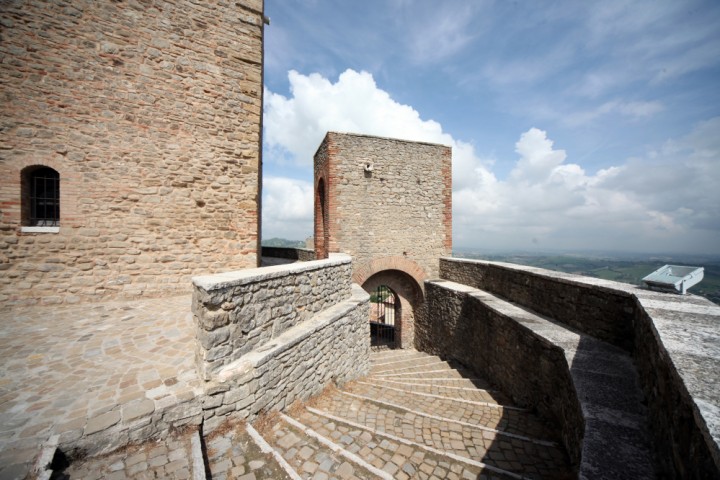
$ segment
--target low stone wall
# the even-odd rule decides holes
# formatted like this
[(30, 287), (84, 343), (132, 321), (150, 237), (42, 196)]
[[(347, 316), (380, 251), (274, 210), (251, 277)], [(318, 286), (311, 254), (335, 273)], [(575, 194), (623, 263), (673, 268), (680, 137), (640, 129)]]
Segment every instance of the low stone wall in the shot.
[(315, 251), (311, 249), (297, 248), (274, 247), (262, 246), (262, 256), (265, 257), (278, 258), (301, 261), (301, 262), (312, 261), (316, 260), (316, 256)]
[(200, 377), (207, 381), (221, 368), (273, 339), (288, 329), (310, 318), (315, 314), (351, 297), (351, 258), (346, 255), (337, 254), (326, 260), (290, 264), (193, 278), (194, 287), (192, 308), (195, 320), (197, 336), (196, 357)]
[(632, 294), (627, 291), (611, 288), (607, 285), (621, 285), (615, 282), (598, 280), (590, 284), (578, 281), (579, 276), (557, 272), (550, 272), (543, 269), (489, 261), (448, 258), (441, 258), (440, 263), (440, 277), (496, 294), (512, 302), (519, 304), (564, 323), (583, 332), (631, 351), (634, 343), (633, 317), (636, 307)]
[(252, 421), (262, 411), (281, 410), (298, 400), (302, 401), (320, 392), (330, 384), (342, 385), (369, 372), (370, 335), (368, 319), (369, 313), (369, 295), (357, 285), (353, 285), (353, 293), (350, 298), (320, 313), (310, 320), (288, 330), (265, 346), (250, 353), (223, 368), (212, 382), (208, 383), (203, 404), (206, 431), (211, 431), (222, 423), (228, 415)]
[[(564, 323), (590, 336), (610, 342), (632, 353), (648, 407), (648, 415), (661, 472), (669, 478), (720, 478), (720, 338), (717, 327), (720, 323), (720, 307), (703, 298), (690, 295), (684, 296), (650, 291), (631, 285), (530, 267), (488, 261), (444, 258), (439, 263), (442, 278), (491, 292), (520, 305)], [(498, 340), (506, 349), (529, 348), (523, 343), (516, 344), (500, 338), (475, 345), (477, 356), (487, 355), (479, 351), (487, 348), (496, 349)], [(448, 318), (428, 301), (428, 318), (448, 322)], [(416, 327), (416, 343), (420, 349), (430, 348), (423, 338), (423, 327)], [(550, 348), (534, 360), (541, 363), (555, 355)], [(467, 332), (462, 332), (458, 339), (471, 338)], [(530, 372), (542, 367), (528, 365)], [(435, 338), (431, 341), (437, 342), (436, 332), (429, 330)]]
[(542, 415), (561, 427), (562, 440), (574, 464), (579, 464), (584, 430), (584, 421), (563, 349), (517, 322), (502, 311), (487, 304), (474, 288), (440, 280), (425, 282), (427, 314), (416, 323), (416, 347), (420, 350), (447, 358), (456, 359), (499, 387), (521, 406), (537, 410)]

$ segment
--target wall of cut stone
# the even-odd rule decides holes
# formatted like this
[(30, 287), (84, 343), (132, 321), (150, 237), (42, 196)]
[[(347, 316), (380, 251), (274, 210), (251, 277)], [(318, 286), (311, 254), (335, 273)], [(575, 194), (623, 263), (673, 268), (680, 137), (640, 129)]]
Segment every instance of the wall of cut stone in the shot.
[(273, 340), (288, 329), (308, 320), (318, 313), (351, 297), (351, 265), (349, 256), (338, 254), (327, 260), (297, 263), (193, 278), (194, 288), (192, 308), (197, 331), (196, 359), (201, 379), (210, 380), (223, 367)]
[(438, 275), (438, 257), (450, 254), (452, 249), (451, 172), (451, 150), (448, 146), (360, 135), (329, 132), (315, 155), (315, 189), (322, 178), (326, 193), (325, 237), (323, 233), (321, 211), (316, 202), (316, 250), (320, 256), (323, 250), (323, 237), (330, 251), (348, 253), (353, 257), (353, 266), (355, 270), (372, 261), (386, 257), (400, 257), (419, 266), (429, 279)]
[[(263, 1), (207, 2), (153, 0), (141, 3), (87, 0), (68, 2), (14, 0), (3, 3), (0, 13), (2, 28), (0, 75), (2, 84), (0, 122), (0, 300), (4, 305), (73, 302), (112, 296), (160, 295), (190, 291), (190, 275), (257, 266), (259, 244), (259, 218), (262, 88)], [(21, 170), (36, 165), (47, 165), (60, 173), (60, 227), (58, 233), (30, 233), (22, 229)]]

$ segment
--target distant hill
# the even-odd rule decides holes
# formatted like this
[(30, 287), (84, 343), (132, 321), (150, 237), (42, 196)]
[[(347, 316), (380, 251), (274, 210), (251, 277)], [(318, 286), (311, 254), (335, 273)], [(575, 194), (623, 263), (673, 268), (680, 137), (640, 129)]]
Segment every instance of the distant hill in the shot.
[(305, 242), (303, 241), (289, 240), (281, 238), (273, 238), (269, 239), (262, 239), (262, 246), (272, 247), (295, 248), (305, 248)]
[(633, 284), (640, 285), (642, 278), (666, 264), (697, 266), (704, 268), (704, 278), (700, 283), (690, 289), (690, 293), (704, 297), (720, 305), (720, 259), (709, 257), (680, 258), (668, 256), (657, 257), (649, 256), (645, 258), (622, 259), (604, 256), (588, 256), (564, 254), (548, 255), (525, 253), (509, 254), (475, 252), (467, 250), (453, 251), (454, 256), (458, 258), (483, 259), (537, 267), (553, 270)]

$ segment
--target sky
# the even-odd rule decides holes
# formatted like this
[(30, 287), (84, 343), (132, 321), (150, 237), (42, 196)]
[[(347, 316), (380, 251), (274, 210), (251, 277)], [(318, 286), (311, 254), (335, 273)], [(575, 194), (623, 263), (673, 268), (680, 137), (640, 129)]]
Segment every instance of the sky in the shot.
[(591, 250), (659, 253), (720, 254), (720, 2), (713, 0), (604, 0), (600, 2), (559, 1), (411, 0), (265, 0), (265, 12), (272, 22), (265, 29), (265, 77), (263, 152), (263, 236), (302, 240), (313, 234), (313, 155), (327, 131), (359, 133), (445, 144), (453, 148), (453, 245), (457, 248), (535, 251), (576, 251)]

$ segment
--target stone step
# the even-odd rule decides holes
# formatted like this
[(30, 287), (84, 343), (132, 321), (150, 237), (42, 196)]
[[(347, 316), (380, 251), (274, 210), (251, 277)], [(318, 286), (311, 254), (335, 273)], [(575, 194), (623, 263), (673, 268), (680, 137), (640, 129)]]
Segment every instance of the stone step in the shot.
[(405, 349), (401, 350), (391, 349), (385, 349), (387, 350), (372, 351), (370, 355), (371, 364), (376, 363), (380, 363), (388, 361), (394, 361), (402, 359), (419, 358), (427, 356), (429, 354), (412, 349)]
[(412, 392), (432, 394), (450, 398), (491, 402), (494, 400), (501, 404), (509, 402), (508, 397), (495, 389), (473, 385), (470, 381), (468, 386), (457, 386), (451, 382), (431, 382), (427, 381), (423, 382), (408, 380), (396, 380), (384, 379), (380, 381), (368, 377), (367, 382)]
[(444, 363), (435, 365), (414, 367), (397, 371), (391, 371), (380, 373), (370, 373), (369, 377), (376, 378), (386, 378), (402, 380), (403, 379), (409, 379), (432, 380), (444, 378), (459, 379), (475, 379), (478, 377), (468, 370), (453, 368), (445, 362)]
[(224, 425), (205, 437), (206, 455), (206, 460), (210, 474), (209, 478), (216, 480), (226, 480), (239, 478), (272, 479), (293, 479), (276, 459), (266, 453), (252, 436), (245, 423), (228, 421)]
[(317, 402), (316, 408), (340, 418), (363, 425), (376, 431), (380, 431), (468, 459), (482, 459), (486, 463), (526, 476), (540, 473), (544, 475), (559, 469), (565, 461), (564, 453), (559, 446), (537, 435), (529, 435), (519, 428), (524, 419), (510, 422), (503, 428), (496, 428), (506, 423), (505, 415), (497, 415), (498, 408), (493, 411), (494, 415), (472, 415), (469, 422), (457, 419), (461, 414), (441, 408), (427, 414), (402, 407), (398, 404), (382, 403), (369, 397), (358, 397), (353, 394), (342, 393)]
[(346, 433), (339, 430), (324, 435), (316, 433), (313, 429), (284, 414), (275, 416), (273, 423), (259, 432), (263, 437), (287, 462), (297, 474), (299, 478), (305, 479), (312, 478), (336, 478), (366, 480), (377, 478), (384, 473), (369, 464), (363, 464), (363, 461), (338, 445), (337, 439)]
[(489, 478), (506, 479), (518, 478), (510, 473), (506, 473), (476, 460), (459, 457), (415, 442), (409, 439), (373, 429), (364, 425), (330, 414), (314, 407), (309, 408), (296, 414), (298, 421), (308, 426), (321, 435), (329, 437), (336, 437), (338, 445), (354, 453), (374, 467), (380, 470), (390, 478), (400, 480), (433, 478), (438, 479), (448, 478), (467, 479)]
[(158, 478), (182, 480), (192, 478), (205, 478), (204, 465), (201, 458), (199, 462), (193, 462), (200, 453), (194, 451), (192, 438), (195, 434), (199, 440), (196, 431), (176, 432), (161, 442), (148, 442), (138, 445), (131, 445), (105, 455), (96, 456), (73, 462), (68, 466), (57, 473), (71, 479), (98, 480), (103, 479), (112, 480)]
[(423, 363), (429, 360), (433, 361), (437, 358), (422, 352), (410, 351), (413, 355), (407, 355), (395, 357), (387, 357), (384, 359), (377, 359), (371, 355), (371, 369), (379, 371), (395, 368), (401, 368), (407, 366), (412, 366), (419, 363)]

